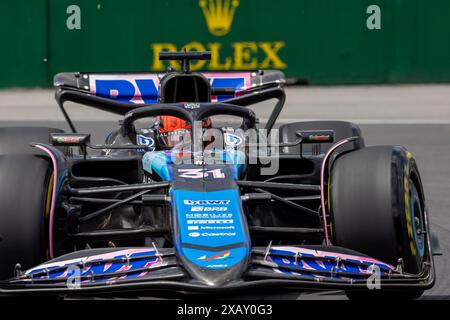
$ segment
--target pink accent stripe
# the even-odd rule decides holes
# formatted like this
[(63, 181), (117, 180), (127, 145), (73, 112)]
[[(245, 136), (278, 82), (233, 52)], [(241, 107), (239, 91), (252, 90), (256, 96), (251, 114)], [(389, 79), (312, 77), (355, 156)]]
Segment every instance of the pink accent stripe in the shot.
[(41, 145), (34, 145), (34, 147), (41, 149), (49, 155), (52, 161), (53, 165), (54, 173), (53, 182), (52, 199), (50, 211), (49, 230), (49, 254), (51, 259), (54, 259), (53, 234), (54, 218), (54, 214), (56, 203), (56, 193), (58, 181), (57, 166), (57, 162), (56, 158), (52, 152), (47, 148)]
[[(294, 254), (307, 254), (311, 255), (315, 257), (338, 257), (344, 260), (355, 260), (363, 262), (374, 263), (387, 266), (389, 268), (394, 270), (396, 268), (384, 262), (368, 257), (364, 257), (355, 255), (345, 254), (328, 251), (315, 250), (299, 247), (279, 246), (275, 246), (271, 249), (276, 250), (292, 252)], [(298, 261), (300, 262), (302, 261), (301, 256)], [(345, 261), (342, 262), (345, 263)]]
[(331, 241), (330, 241), (328, 232), (326, 215), (325, 198), (325, 172), (328, 160), (328, 159), (333, 152), (339, 147), (345, 144), (354, 140), (355, 140), (355, 137), (351, 137), (340, 141), (332, 146), (329, 150), (324, 157), (322, 164), (321, 171), (321, 204), (324, 227), (326, 244), (327, 245), (331, 245)]
[[(45, 263), (26, 271), (26, 275), (38, 269), (46, 268), (48, 269), (54, 267), (60, 267), (65, 265), (74, 264), (85, 262), (90, 262), (96, 260), (106, 260), (115, 258), (121, 256), (131, 255), (135, 253), (155, 253), (154, 249), (150, 248), (138, 248), (134, 249), (129, 249), (114, 251), (109, 253), (97, 255), (87, 256), (73, 259), (65, 260), (60, 261), (51, 263)], [(157, 263), (161, 262), (159, 258)], [(107, 269), (103, 270), (106, 271)]]

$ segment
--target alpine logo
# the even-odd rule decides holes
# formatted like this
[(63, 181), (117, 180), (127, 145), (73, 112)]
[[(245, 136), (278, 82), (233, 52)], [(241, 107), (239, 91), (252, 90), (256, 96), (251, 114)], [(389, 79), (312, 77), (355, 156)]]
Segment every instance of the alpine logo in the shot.
[(228, 258), (229, 256), (230, 258), (231, 253), (230, 251), (226, 251), (209, 257), (206, 255), (200, 256), (202, 257), (197, 258), (197, 260), (202, 260), (207, 262), (215, 260), (223, 260)]

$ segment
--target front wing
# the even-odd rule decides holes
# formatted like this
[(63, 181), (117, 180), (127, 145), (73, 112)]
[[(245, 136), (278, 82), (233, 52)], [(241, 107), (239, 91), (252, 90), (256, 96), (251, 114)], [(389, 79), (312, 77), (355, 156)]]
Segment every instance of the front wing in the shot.
[[(315, 248), (270, 246), (266, 248), (253, 248), (251, 262), (247, 271), (239, 281), (233, 281), (219, 287), (190, 282), (188, 275), (178, 263), (173, 249), (142, 248), (110, 249), (96, 249), (81, 251), (64, 256), (24, 272), (16, 269), (16, 276), (10, 280), (0, 283), (0, 295), (45, 294), (98, 294), (115, 292), (146, 291), (159, 291), (213, 293), (223, 294), (237, 291), (271, 289), (276, 288), (284, 290), (290, 289), (347, 290), (366, 290), (379, 284), (380, 288), (398, 289), (413, 288), (423, 290), (432, 287), (435, 277), (432, 259), (424, 263), (423, 273), (416, 275), (408, 274), (402, 271), (400, 266), (395, 267), (372, 258), (344, 253), (339, 248), (329, 247)], [(217, 258), (227, 256), (219, 254)]]

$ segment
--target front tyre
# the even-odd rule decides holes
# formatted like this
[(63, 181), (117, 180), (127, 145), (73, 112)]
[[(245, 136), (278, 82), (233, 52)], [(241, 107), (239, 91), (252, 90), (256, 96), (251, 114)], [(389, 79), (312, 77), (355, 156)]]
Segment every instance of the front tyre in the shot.
[(14, 267), (18, 262), (24, 270), (33, 267), (46, 260), (46, 252), (48, 245), (48, 241), (46, 229), (46, 217), (49, 211), (52, 174), (51, 165), (47, 159), (41, 156), (33, 155), (0, 155), (0, 239), (0, 281), (14, 276)]
[[(411, 153), (402, 147), (390, 146), (377, 146), (362, 149), (347, 153), (338, 158), (333, 165), (331, 175), (330, 202), (331, 206), (332, 238), (335, 245), (355, 250), (395, 266), (401, 262), (403, 271), (413, 274), (421, 273), (423, 261), (427, 258), (427, 233), (425, 220), (426, 208), (422, 185), (419, 172), (414, 158)], [(412, 292), (403, 292), (405, 297), (415, 297), (420, 296), (420, 292), (416, 291)], [(363, 292), (353, 292), (348, 295), (352, 297)]]

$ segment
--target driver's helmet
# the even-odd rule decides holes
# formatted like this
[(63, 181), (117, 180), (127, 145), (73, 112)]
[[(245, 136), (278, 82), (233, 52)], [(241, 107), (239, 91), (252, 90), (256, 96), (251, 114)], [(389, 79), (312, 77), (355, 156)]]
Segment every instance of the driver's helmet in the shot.
[[(191, 124), (184, 120), (176, 117), (170, 116), (159, 116), (158, 119), (159, 124), (157, 129), (158, 133), (158, 142), (160, 146), (164, 149), (171, 149), (177, 146), (185, 144), (190, 143), (191, 139), (191, 131), (192, 127)], [(212, 124), (211, 119), (207, 118), (202, 124), (203, 128), (211, 128)]]

